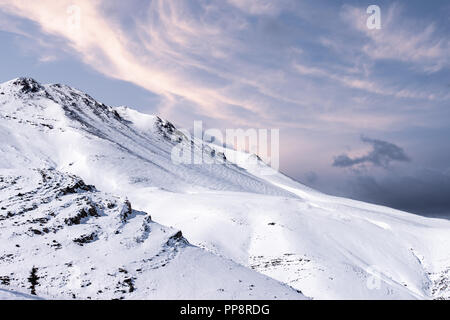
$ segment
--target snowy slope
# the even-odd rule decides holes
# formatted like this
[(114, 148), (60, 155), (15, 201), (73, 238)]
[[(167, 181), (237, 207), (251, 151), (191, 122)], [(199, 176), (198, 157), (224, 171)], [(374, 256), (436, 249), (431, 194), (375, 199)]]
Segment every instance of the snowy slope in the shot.
[(28, 294), (15, 290), (9, 289), (4, 289), (0, 288), (0, 300), (41, 300), (38, 297)]
[[(322, 194), (298, 183), (279, 173), (267, 176), (265, 164), (254, 165), (254, 156), (211, 145), (202, 151), (199, 141), (191, 141), (168, 122), (154, 116), (145, 115), (124, 107), (112, 108), (99, 103), (84, 93), (62, 85), (41, 85), (30, 79), (17, 79), (0, 85), (0, 159), (2, 168), (31, 167), (35, 168), (50, 167), (78, 175), (101, 190), (128, 197), (136, 209), (148, 212), (159, 222), (182, 230), (191, 243), (288, 284), (313, 298), (427, 299), (432, 298), (450, 298), (450, 221), (426, 218), (387, 208)], [(197, 152), (217, 164), (203, 165), (174, 164), (171, 160), (171, 151), (177, 143), (192, 144)], [(241, 158), (240, 167), (229, 160)]]
[[(211, 188), (219, 190), (249, 191), (266, 194), (287, 194), (282, 190), (274, 187), (247, 173), (243, 170), (229, 163), (219, 168), (215, 165), (203, 166), (174, 164), (171, 160), (171, 150), (177, 141), (185, 139), (182, 134), (176, 131), (172, 124), (157, 117), (151, 117), (147, 121), (149, 127), (141, 128), (146, 122), (143, 115), (137, 125), (123, 118), (120, 114), (132, 114), (122, 108), (114, 109), (99, 103), (86, 94), (62, 85), (50, 85), (42, 86), (31, 79), (16, 79), (1, 85), (0, 92), (1, 118), (6, 120), (0, 129), (2, 134), (13, 141), (2, 147), (2, 156), (6, 161), (5, 165), (17, 166), (18, 162), (27, 165), (31, 163), (70, 169), (81, 174), (85, 178), (91, 174), (97, 176), (101, 172), (116, 180), (104, 183), (118, 183), (122, 181), (174, 191), (192, 191), (207, 190)], [(211, 158), (220, 158), (220, 155), (204, 155)]]
[[(147, 213), (133, 210), (127, 200), (97, 191), (95, 187), (87, 185), (79, 178), (53, 170), (2, 169), (0, 175), (0, 282), (3, 287), (19, 288), (31, 294), (48, 298), (69, 299), (207, 299), (300, 299), (302, 295), (290, 288), (230, 261), (219, 257), (191, 245), (183, 238), (181, 232), (155, 223)], [(30, 298), (2, 288), (0, 298)]]

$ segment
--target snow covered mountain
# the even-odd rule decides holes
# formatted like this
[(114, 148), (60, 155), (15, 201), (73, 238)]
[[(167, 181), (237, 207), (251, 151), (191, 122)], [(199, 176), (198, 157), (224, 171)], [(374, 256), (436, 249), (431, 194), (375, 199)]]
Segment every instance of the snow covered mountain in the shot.
[(225, 259), (221, 258), (189, 244), (179, 231), (156, 224), (148, 214), (131, 209), (130, 201), (100, 192), (77, 177), (52, 170), (5, 169), (0, 171), (0, 203), (1, 207), (0, 224), (1, 235), (0, 280), (3, 286), (26, 289), (32, 294), (50, 298), (113, 299), (134, 299), (227, 298), (231, 299), (284, 298), (302, 299), (302, 295), (288, 287)]
[[(168, 252), (179, 250), (180, 255), (161, 269), (172, 268), (171, 275), (178, 278), (181, 264), (193, 272), (199, 266), (216, 290), (225, 289), (226, 294), (213, 296), (239, 298), (255, 293), (255, 289), (247, 284), (257, 282), (260, 289), (253, 297), (268, 297), (269, 291), (278, 297), (297, 298), (302, 296), (277, 282), (259, 278), (251, 269), (287, 284), (312, 298), (325, 299), (420, 299), (450, 298), (450, 221), (423, 217), (383, 207), (326, 195), (313, 190), (279, 173), (264, 175), (259, 172), (264, 163), (255, 163), (255, 156), (212, 145), (203, 147), (199, 141), (192, 141), (170, 123), (155, 116), (146, 115), (125, 107), (113, 108), (100, 103), (84, 93), (64, 85), (42, 85), (31, 79), (21, 78), (0, 85), (0, 167), (5, 181), (21, 181), (21, 188), (32, 186), (44, 169), (63, 185), (76, 180), (75, 175), (102, 191), (128, 198), (136, 209), (119, 235), (105, 230), (121, 226), (119, 200), (92, 190), (84, 190), (58, 198), (60, 191), (52, 193), (55, 217), (35, 226), (31, 217), (41, 218), (47, 215), (40, 184), (34, 184), (36, 208), (19, 215), (16, 222), (7, 215), (11, 207), (25, 205), (22, 199), (11, 193), (14, 187), (5, 182), (0, 198), (6, 203), (6, 219), (1, 221), (2, 255), (12, 250), (26, 262), (14, 286), (23, 286), (35, 263), (25, 251), (13, 248), (15, 236), (19, 238), (29, 250), (33, 250), (35, 231), (58, 226), (67, 232), (45, 233), (42, 237), (63, 244), (61, 253), (88, 261), (84, 266), (101, 270), (100, 274), (87, 272), (86, 282), (115, 273), (121, 280), (132, 279), (141, 290), (125, 293), (110, 291), (114, 284), (105, 280), (103, 289), (92, 284), (89, 290), (66, 291), (63, 277), (41, 280), (49, 289), (50, 296), (63, 292), (85, 298), (112, 297), (205, 297), (205, 290), (192, 292), (195, 277), (188, 273), (177, 280), (187, 284), (179, 296), (173, 296), (173, 291), (145, 289), (138, 281), (153, 281), (160, 288), (173, 288), (164, 274), (122, 274), (117, 270), (125, 265), (127, 271), (145, 268), (142, 263), (135, 269), (136, 257), (150, 256), (163, 248), (174, 234), (171, 230), (156, 224), (150, 229), (167, 230), (157, 233), (148, 248), (132, 239), (138, 237), (146, 216), (140, 211), (149, 212), (156, 221), (183, 230), (183, 235), (196, 247), (187, 245), (184, 239), (169, 245)], [(213, 164), (192, 165), (172, 163), (171, 156), (172, 148), (179, 143), (187, 144)], [(103, 210), (99, 217), (85, 217), (86, 223), (68, 226), (63, 220), (81, 209), (83, 193), (92, 193), (91, 200)], [(57, 251), (41, 243), (39, 255), (51, 274), (60, 269), (63, 258)], [(103, 270), (101, 260), (93, 259), (109, 252), (108, 245), (125, 255), (113, 263), (115, 270)], [(246, 284), (224, 288), (230, 282), (228, 277), (242, 277)], [(0, 261), (0, 276), (11, 271), (12, 264)], [(204, 269), (208, 259), (218, 261), (221, 267)], [(236, 276), (226, 275), (227, 263), (233, 265)], [(73, 240), (87, 237), (90, 242), (81, 246)], [(75, 211), (61, 210), (60, 204), (70, 205)], [(108, 209), (107, 201), (116, 203), (116, 207)], [(240, 167), (229, 160), (238, 158)], [(103, 295), (94, 295), (100, 289)]]
[[(0, 292), (0, 299), (29, 299), (29, 295), (5, 289), (16, 288), (46, 298), (121, 299), (304, 299), (303, 295), (296, 290), (242, 266), (189, 244), (179, 231), (155, 223), (148, 214), (132, 209), (129, 200), (100, 192), (93, 186), (87, 185), (79, 178), (57, 170), (57, 166), (51, 159), (59, 146), (52, 146), (51, 135), (47, 141), (43, 137), (49, 130), (70, 131), (59, 123), (64, 118), (57, 118), (57, 110), (52, 114), (46, 113), (51, 110), (27, 103), (22, 115), (10, 109), (3, 102), (12, 101), (7, 98), (2, 100), (2, 117), (1, 133), (3, 166), (0, 170), (0, 284), (4, 287)], [(29, 79), (20, 79), (10, 83), (0, 91), (3, 99), (6, 91), (15, 97), (30, 102), (30, 97), (37, 98), (38, 105), (50, 96), (35, 82)], [(95, 105), (94, 112), (105, 111), (96, 115), (121, 119), (116, 113), (110, 113), (106, 107)], [(12, 131), (8, 128), (11, 124), (19, 126)], [(79, 121), (78, 114), (71, 114)], [(93, 129), (85, 124), (85, 128)]]

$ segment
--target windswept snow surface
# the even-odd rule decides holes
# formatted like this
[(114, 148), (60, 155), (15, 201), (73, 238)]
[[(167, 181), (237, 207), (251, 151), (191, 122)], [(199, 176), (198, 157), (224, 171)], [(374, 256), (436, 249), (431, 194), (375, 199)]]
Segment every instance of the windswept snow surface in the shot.
[[(0, 283), (5, 287), (28, 289), (31, 294), (48, 298), (101, 299), (224, 299), (298, 299), (304, 297), (287, 286), (226, 259), (214, 255), (187, 242), (179, 231), (155, 223), (148, 214), (132, 209), (129, 201), (97, 191), (93, 186), (87, 185), (79, 178), (53, 170), (1, 169), (0, 174)], [(13, 298), (18, 294), (1, 289), (0, 298), (6, 294)]]
[[(190, 243), (285, 283), (301, 291), (307, 296), (319, 299), (423, 299), (450, 298), (450, 221), (423, 217), (383, 207), (326, 195), (311, 189), (278, 172), (267, 173), (269, 169), (254, 156), (211, 145), (202, 148), (200, 141), (192, 141), (170, 123), (155, 116), (145, 115), (125, 107), (114, 108), (103, 105), (80, 91), (61, 85), (41, 85), (30, 79), (17, 79), (0, 85), (0, 135), (1, 165), (4, 169), (31, 168), (52, 168), (77, 175), (100, 190), (126, 197), (132, 202), (135, 209), (149, 212), (156, 221), (182, 230)], [(177, 164), (171, 161), (172, 149), (181, 143), (193, 147), (195, 153), (211, 164)], [(213, 276), (226, 282), (226, 275), (219, 272)]]

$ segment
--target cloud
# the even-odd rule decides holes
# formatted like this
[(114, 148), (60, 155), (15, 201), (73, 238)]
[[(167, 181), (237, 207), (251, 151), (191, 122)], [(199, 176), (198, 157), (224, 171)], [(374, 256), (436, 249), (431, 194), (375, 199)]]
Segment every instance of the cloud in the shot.
[[(158, 113), (184, 125), (200, 117), (234, 126), (307, 128), (319, 130), (325, 126), (344, 129), (363, 128), (382, 122), (384, 129), (392, 124), (413, 123), (413, 115), (376, 114), (373, 99), (364, 99), (364, 94), (414, 100), (442, 101), (450, 96), (443, 96), (432, 86), (427, 90), (406, 86), (409, 82), (395, 81), (395, 86), (387, 84), (383, 79), (368, 78), (368, 62), (359, 62), (349, 66), (342, 63), (347, 54), (334, 55), (320, 43), (324, 38), (333, 39), (335, 30), (327, 30), (318, 19), (301, 20), (308, 13), (293, 11), (299, 2), (288, 0), (277, 2), (263, 0), (225, 1), (212, 2), (201, 0), (172, 1), (156, 0), (149, 2), (131, 0), (124, 4), (118, 1), (61, 0), (53, 1), (0, 0), (0, 10), (8, 15), (9, 20), (32, 21), (34, 27), (17, 25), (7, 31), (30, 34), (29, 39), (41, 39), (35, 52), (45, 43), (47, 47), (53, 45), (55, 50), (64, 50), (107, 77), (132, 83), (158, 95), (159, 99)], [(318, 61), (310, 61), (318, 56), (326, 57), (327, 69), (316, 67)], [(282, 13), (291, 16), (293, 23), (273, 18)], [(396, 104), (395, 112), (400, 113), (404, 106), (391, 99), (387, 104)], [(359, 114), (358, 120), (342, 119), (343, 114)], [(74, 28), (76, 11), (80, 13), (79, 28)], [(276, 35), (267, 32), (276, 21)], [(53, 55), (46, 51), (41, 61)], [(417, 103), (409, 101), (408, 107)], [(429, 105), (420, 102), (424, 108)]]
[[(349, 76), (342, 72), (338, 73), (331, 72), (324, 69), (302, 65), (297, 62), (292, 66), (298, 73), (302, 75), (317, 77), (334, 81), (345, 87), (362, 90), (371, 93), (387, 96), (393, 96), (399, 98), (425, 99), (430, 100), (436, 100), (436, 95), (428, 92), (419, 92), (406, 89), (391, 88), (383, 87), (375, 81), (367, 80), (362, 75), (354, 76)], [(448, 96), (440, 96), (439, 99), (446, 99)]]
[(434, 21), (430, 23), (414, 19), (409, 19), (401, 14), (405, 13), (402, 6), (395, 2), (386, 9), (381, 8), (382, 26), (381, 30), (371, 30), (367, 28), (366, 23), (368, 16), (363, 8), (347, 5), (343, 6), (340, 17), (356, 30), (365, 35), (367, 40), (361, 48), (363, 52), (371, 58), (377, 60), (388, 59), (406, 62), (423, 71), (429, 73), (437, 72), (450, 65), (450, 42), (447, 36), (438, 34)]
[(410, 158), (408, 157), (403, 149), (392, 143), (380, 140), (375, 139), (371, 139), (363, 136), (361, 139), (364, 143), (368, 143), (372, 146), (372, 150), (365, 155), (358, 157), (352, 158), (345, 154), (340, 155), (335, 157), (333, 165), (335, 167), (339, 167), (343, 168), (350, 167), (367, 164), (371, 164), (378, 167), (382, 167), (387, 168), (391, 162), (395, 161), (402, 162), (409, 162)]
[(12, 18), (5, 14), (0, 11), (0, 30), (8, 32), (13, 33), (26, 37), (30, 37), (30, 34), (23, 30), (23, 27), (20, 22), (15, 19)]
[(254, 15), (269, 15), (271, 16), (278, 15), (282, 9), (283, 3), (285, 3), (285, 0), (274, 1), (270, 0), (226, 0), (231, 4), (235, 6), (241, 10), (249, 14)]
[(319, 178), (318, 174), (316, 172), (312, 171), (305, 173), (304, 176), (306, 180), (306, 182), (310, 185), (311, 185), (317, 182)]
[[(250, 99), (243, 99), (227, 92), (234, 79), (223, 79), (228, 75), (213, 66), (220, 60), (227, 60), (230, 50), (239, 51), (238, 44), (226, 34), (230, 29), (237, 30), (246, 24), (238, 18), (217, 19), (219, 9), (211, 5), (203, 7), (197, 12), (184, 1), (178, 2), (156, 0), (152, 1), (136, 21), (133, 29), (129, 29), (120, 23), (118, 16), (107, 14), (105, 10), (106, 2), (85, 0), (74, 1), (70, 0), (33, 2), (21, 0), (0, 0), (0, 7), (3, 11), (32, 21), (38, 24), (45, 34), (65, 38), (68, 51), (75, 51), (84, 62), (103, 74), (112, 78), (128, 81), (151, 91), (164, 97), (166, 109), (172, 103), (191, 102), (190, 107), (219, 119), (232, 119), (237, 122), (245, 122), (245, 119), (237, 119), (227, 112), (228, 106), (235, 106), (256, 114), (264, 119), (264, 112)], [(70, 24), (74, 19), (73, 15), (79, 13), (79, 28), (74, 28)], [(74, 6), (80, 10), (68, 10)]]
[(368, 175), (358, 175), (349, 180), (352, 196), (361, 200), (379, 204), (415, 213), (440, 216), (450, 218), (450, 180), (450, 176), (435, 170), (427, 169), (417, 169), (416, 171), (403, 175), (391, 172), (386, 177), (375, 177)]

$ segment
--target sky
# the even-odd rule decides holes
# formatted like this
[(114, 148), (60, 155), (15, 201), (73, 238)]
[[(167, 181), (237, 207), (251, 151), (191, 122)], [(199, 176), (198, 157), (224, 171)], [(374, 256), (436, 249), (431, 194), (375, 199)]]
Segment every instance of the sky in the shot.
[[(0, 0), (0, 82), (21, 76), (32, 77), (43, 83), (62, 83), (73, 86), (112, 106), (126, 105), (146, 113), (158, 114), (181, 127), (192, 127), (195, 120), (202, 120), (208, 128), (280, 128), (280, 162), (282, 171), (305, 184), (327, 193), (385, 205), (415, 213), (437, 216), (450, 216), (450, 4), (447, 0), (370, 1), (304, 0), (132, 0), (128, 1), (72, 0)], [(369, 5), (380, 7), (380, 29), (368, 29)]]

